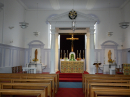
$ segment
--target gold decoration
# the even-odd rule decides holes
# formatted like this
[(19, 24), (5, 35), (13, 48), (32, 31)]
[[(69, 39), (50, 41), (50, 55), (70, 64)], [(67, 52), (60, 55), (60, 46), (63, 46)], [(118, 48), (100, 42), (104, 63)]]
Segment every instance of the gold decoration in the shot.
[(108, 55), (108, 61), (109, 63), (113, 63), (115, 61), (111, 59), (111, 54), (112, 56), (111, 50), (109, 50)]
[(38, 52), (37, 48), (35, 51), (35, 59), (34, 57), (33, 61), (36, 62), (39, 60), (37, 58)]
[(74, 48), (73, 41), (75, 40), (79, 40), (79, 38), (74, 38), (73, 35), (74, 37), (73, 33), (71, 38), (65, 38), (68, 40), (72, 40), (71, 48), (71, 52), (73, 52)]

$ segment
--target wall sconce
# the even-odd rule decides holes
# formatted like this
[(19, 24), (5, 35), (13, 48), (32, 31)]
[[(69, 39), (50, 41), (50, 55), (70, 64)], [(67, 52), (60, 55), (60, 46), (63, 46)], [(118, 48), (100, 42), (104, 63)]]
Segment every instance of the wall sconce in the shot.
[(15, 27), (11, 26), (13, 27), (9, 27), (9, 29), (13, 29)]
[(2, 10), (4, 6), (4, 4), (0, 3), (0, 9)]
[(22, 29), (26, 29), (28, 27), (29, 23), (23, 22), (19, 22), (20, 25)]
[(33, 32), (36, 37), (41, 33), (37, 31), (35, 32)]
[(113, 35), (113, 32), (108, 32), (108, 35), (109, 37)]
[(122, 29), (124, 29), (128, 28), (129, 24), (129, 22), (123, 22), (119, 23), (119, 24)]

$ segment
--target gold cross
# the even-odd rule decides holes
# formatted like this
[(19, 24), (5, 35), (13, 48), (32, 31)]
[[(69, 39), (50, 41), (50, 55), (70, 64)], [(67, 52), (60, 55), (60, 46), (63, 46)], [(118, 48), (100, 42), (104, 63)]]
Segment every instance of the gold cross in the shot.
[(73, 42), (75, 40), (79, 40), (79, 38), (74, 38), (73, 35), (74, 37), (73, 33), (71, 38), (66, 38), (66, 40), (72, 40), (71, 51), (72, 53), (74, 49)]

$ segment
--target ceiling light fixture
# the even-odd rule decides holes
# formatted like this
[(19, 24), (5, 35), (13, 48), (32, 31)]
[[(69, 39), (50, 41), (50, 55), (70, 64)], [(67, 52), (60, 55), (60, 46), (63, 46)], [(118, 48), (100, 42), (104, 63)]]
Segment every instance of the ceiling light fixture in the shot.
[(76, 27), (76, 20), (75, 20), (77, 16), (77, 13), (74, 9), (74, 0), (73, 1), (73, 8), (69, 13), (68, 15), (69, 17), (72, 21), (72, 27), (73, 33), (75, 31)]
[[(110, 28), (111, 24), (110, 26), (110, 19), (111, 21), (110, 16), (110, 2), (109, 5), (109, 29), (110, 31), (111, 26)], [(109, 31), (108, 32), (107, 32), (109, 37), (113, 35), (113, 32)]]
[[(37, 14), (36, 12), (37, 20), (37, 30), (38, 28), (38, 2), (37, 5)], [(35, 32), (33, 32), (35, 36), (37, 36), (41, 33), (37, 31)]]
[(3, 9), (4, 5), (5, 4), (0, 3), (0, 9)]
[(22, 29), (26, 29), (28, 26), (30, 24), (25, 22), (26, 12), (26, 8), (24, 12), (25, 13), (24, 16), (24, 22), (19, 22), (20, 26)]
[[(123, 11), (123, 9), (121, 10), (122, 17), (124, 22), (119, 23), (120, 26), (122, 29), (125, 29), (128, 28), (128, 27), (130, 23), (129, 22), (125, 22), (125, 12)], [(122, 12), (123, 11), (123, 12)], [(122, 13), (123, 13), (123, 14)], [(124, 15), (124, 16), (123, 16)]]

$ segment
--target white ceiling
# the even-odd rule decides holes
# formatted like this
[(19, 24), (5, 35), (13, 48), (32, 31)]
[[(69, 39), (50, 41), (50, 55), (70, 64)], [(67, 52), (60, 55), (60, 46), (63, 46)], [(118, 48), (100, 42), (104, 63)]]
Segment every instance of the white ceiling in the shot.
[(49, 10), (69, 10), (75, 8), (73, 9), (82, 10), (91, 10), (104, 9), (109, 8), (109, 2), (110, 4), (110, 8), (121, 8), (125, 6), (130, 0), (17, 0), (20, 1), (22, 5), (28, 9), (37, 9), (37, 2), (38, 4), (38, 9)]

